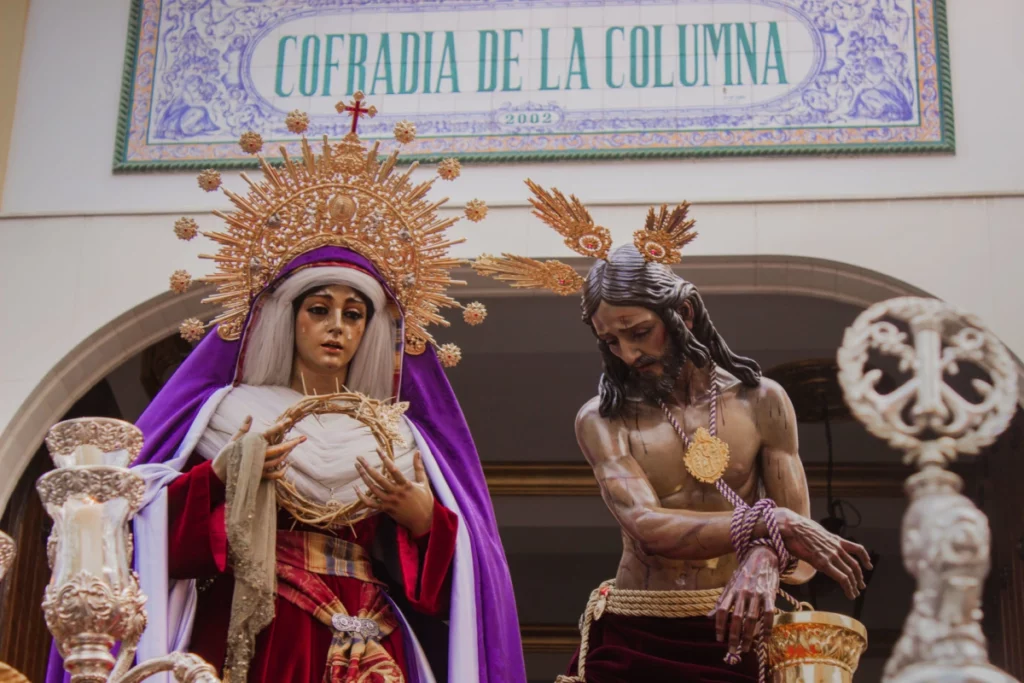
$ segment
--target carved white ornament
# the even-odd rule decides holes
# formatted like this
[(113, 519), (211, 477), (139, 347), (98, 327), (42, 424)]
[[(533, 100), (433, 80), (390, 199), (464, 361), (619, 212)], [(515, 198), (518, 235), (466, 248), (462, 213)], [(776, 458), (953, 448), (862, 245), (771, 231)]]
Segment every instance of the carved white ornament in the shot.
[[(976, 455), (1006, 429), (1016, 408), (1017, 390), (1017, 371), (1009, 353), (993, 334), (975, 317), (938, 300), (909, 297), (902, 297), (875, 304), (860, 315), (844, 336), (843, 344), (838, 353), (839, 380), (852, 413), (875, 435), (886, 440), (895, 448), (905, 451), (907, 464), (948, 464), (959, 454)], [(883, 371), (875, 369), (864, 372), (871, 351), (898, 358), (900, 371), (913, 373), (912, 378), (889, 394), (879, 394), (876, 388)], [(946, 383), (944, 377), (958, 374), (963, 363), (974, 364), (986, 372), (992, 381), (976, 379), (971, 383), (983, 400), (977, 403), (967, 400)], [(910, 329), (909, 335), (885, 317), (902, 322)]]
[[(838, 354), (839, 380), (852, 413), (874, 434), (905, 453), (905, 461), (922, 470), (908, 478), (906, 489), (911, 502), (901, 523), (904, 566), (917, 582), (912, 608), (883, 674), (884, 683), (1007, 683), (1016, 680), (989, 663), (986, 640), (981, 628), (981, 596), (990, 567), (990, 532), (987, 518), (961, 491), (962, 479), (944, 468), (960, 454), (976, 455), (1006, 429), (1017, 406), (1017, 374), (1013, 361), (1003, 345), (976, 318), (938, 300), (906, 297), (881, 302), (864, 311), (847, 331)], [(871, 352), (898, 358), (900, 371), (912, 377), (887, 395), (876, 391), (882, 370), (864, 371)], [(972, 364), (990, 379), (971, 382), (981, 401), (969, 401), (948, 384), (944, 378), (957, 375), (964, 364)], [(903, 323), (910, 332), (904, 332), (896, 323)]]

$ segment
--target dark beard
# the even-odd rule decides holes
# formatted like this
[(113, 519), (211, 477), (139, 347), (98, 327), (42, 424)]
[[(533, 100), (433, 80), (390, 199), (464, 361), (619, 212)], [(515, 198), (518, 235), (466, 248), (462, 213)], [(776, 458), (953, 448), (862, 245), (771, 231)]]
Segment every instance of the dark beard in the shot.
[(630, 396), (640, 398), (657, 404), (672, 395), (686, 359), (675, 347), (672, 343), (663, 356), (659, 358), (643, 355), (635, 362), (634, 367), (643, 367), (649, 364), (657, 364), (662, 366), (662, 373), (655, 375), (644, 374), (630, 367), (625, 382), (626, 393)]

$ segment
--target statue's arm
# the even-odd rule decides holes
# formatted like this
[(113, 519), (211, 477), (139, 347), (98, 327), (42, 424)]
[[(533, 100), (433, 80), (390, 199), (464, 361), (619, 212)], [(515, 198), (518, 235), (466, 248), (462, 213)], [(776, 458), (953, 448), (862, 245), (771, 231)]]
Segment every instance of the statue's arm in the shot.
[(617, 423), (600, 417), (595, 400), (582, 408), (576, 420), (577, 439), (586, 458), (592, 467), (604, 500), (625, 533), (629, 535), (644, 553), (668, 558), (698, 560), (716, 558), (733, 552), (729, 532), (732, 512), (702, 512), (664, 508), (641, 466), (630, 453), (627, 430)]
[[(760, 429), (762, 441), (760, 456), (763, 480), (767, 495), (779, 506), (806, 518), (810, 518), (810, 498), (806, 475), (799, 453), (796, 415), (791, 401), (783, 388), (775, 381), (763, 377), (755, 401), (756, 418)], [(785, 582), (796, 584), (804, 583), (813, 578), (815, 571), (808, 563), (801, 561), (793, 572), (785, 577)]]
[(172, 481), (167, 487), (168, 541), (168, 572), (171, 579), (195, 579), (215, 576), (227, 570), (228, 559), (223, 510), (226, 492), (224, 483), (216, 476), (211, 461), (202, 461)]
[(787, 579), (791, 583), (805, 582), (813, 577), (815, 570), (822, 572), (839, 582), (848, 598), (853, 599), (864, 589), (863, 567), (872, 568), (870, 557), (864, 547), (829, 532), (810, 518), (809, 494), (803, 467), (798, 455), (796, 418), (791, 402), (781, 387), (773, 381), (765, 379), (758, 391), (756, 413), (762, 436), (761, 460), (766, 492), (780, 506), (776, 513), (782, 539), (788, 551), (801, 560), (796, 569)]

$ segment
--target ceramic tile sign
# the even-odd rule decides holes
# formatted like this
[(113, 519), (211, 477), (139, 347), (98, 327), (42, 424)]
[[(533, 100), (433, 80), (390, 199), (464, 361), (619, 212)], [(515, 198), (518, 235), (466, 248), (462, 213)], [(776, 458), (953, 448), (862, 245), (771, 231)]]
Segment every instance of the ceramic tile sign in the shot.
[(298, 109), (310, 114), (312, 135), (343, 136), (350, 124), (334, 107), (360, 90), (380, 114), (359, 124), (361, 136), (391, 145), (395, 122), (415, 122), (418, 138), (406, 147), (406, 157), (434, 160), (445, 156), (496, 161), (620, 157), (954, 151), (944, 0), (270, 0), (133, 0), (116, 159), (116, 170), (253, 165), (236, 143), (241, 132), (254, 129), (276, 148), (298, 149), (297, 137), (284, 128), (285, 113)]

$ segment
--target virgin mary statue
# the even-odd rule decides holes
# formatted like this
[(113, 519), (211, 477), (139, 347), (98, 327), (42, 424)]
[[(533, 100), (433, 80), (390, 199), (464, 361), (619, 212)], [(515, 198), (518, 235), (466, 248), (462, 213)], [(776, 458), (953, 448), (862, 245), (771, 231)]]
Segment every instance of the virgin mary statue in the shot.
[[(423, 200), (430, 183), (412, 184), (409, 172), (394, 172), (396, 153), (383, 161), (360, 143), (354, 132), (315, 155), (303, 137), (302, 158), (279, 171), (260, 159), (265, 179), (227, 215), (228, 231), (209, 235), (219, 242), (216, 300), (226, 307), (215, 332), (206, 335), (138, 420), (146, 442), (134, 469), (147, 480), (146, 502), (135, 522), (135, 563), (147, 601), (148, 623), (136, 653), (139, 663), (177, 650), (198, 653), (231, 681), (314, 683), (525, 683), (525, 673), (510, 579), (480, 463), (463, 414), (440, 365), (457, 361), (458, 350), (448, 345), (437, 348), (425, 327), (439, 320), (438, 308), (456, 303), (445, 294), (452, 265), (442, 233), (455, 219), (436, 217), (436, 206)], [(321, 414), (285, 422), (280, 417), (309, 396), (340, 392), (365, 396), (367, 404), (393, 408), (394, 426), (390, 449), (381, 448), (380, 433), (353, 414)], [(329, 522), (308, 519), (284, 505), (261, 506), (284, 489), (317, 510), (354, 510)], [(54, 652), (47, 681), (61, 680), (61, 658)], [(290, 115), (289, 128), (300, 133), (304, 122)], [(182, 328), (195, 334), (196, 320)]]

